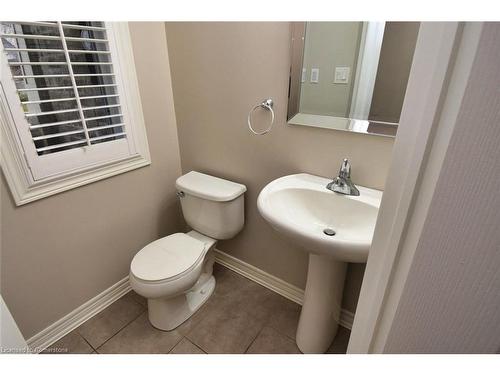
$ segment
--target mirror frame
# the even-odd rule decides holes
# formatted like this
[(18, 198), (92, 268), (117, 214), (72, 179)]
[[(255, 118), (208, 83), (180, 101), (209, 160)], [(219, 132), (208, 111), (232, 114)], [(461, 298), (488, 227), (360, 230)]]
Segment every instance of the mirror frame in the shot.
[[(294, 125), (316, 127), (334, 130), (346, 131), (395, 138), (398, 124), (389, 122), (362, 120), (358, 118), (367, 118), (370, 109), (378, 64), (384, 34), (385, 22), (363, 22), (363, 26), (358, 57), (359, 64), (357, 64), (349, 117), (339, 117), (309, 114), (303, 114), (299, 112), (304, 54), (307, 22), (291, 22), (290, 66), (289, 77), (289, 85), (287, 115), (287, 124)], [(372, 63), (377, 60), (377, 64)]]

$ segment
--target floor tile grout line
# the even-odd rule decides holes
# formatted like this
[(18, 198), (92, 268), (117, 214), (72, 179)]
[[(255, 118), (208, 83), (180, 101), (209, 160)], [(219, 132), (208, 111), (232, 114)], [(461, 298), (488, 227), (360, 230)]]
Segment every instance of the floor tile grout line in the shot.
[(266, 324), (264, 324), (256, 335), (252, 340), (249, 345), (248, 345), (243, 353), (244, 354), (249, 354), (247, 353), (249, 349), (255, 341), (260, 334), (261, 334), (263, 330), (266, 326)]
[[(98, 350), (110, 340), (114, 337), (131, 324), (139, 318), (143, 313), (147, 312), (147, 309), (145, 309), (142, 311), (134, 318), (129, 322), (126, 324), (115, 333), (106, 340), (100, 345), (96, 348), (93, 349), (97, 352), (99, 353), (97, 354), (103, 354), (98, 352)], [(141, 307), (145, 307), (143, 306), (141, 305)]]
[[(268, 325), (264, 325), (258, 334), (249, 346), (244, 353), (245, 354), (250, 354), (252, 353), (248, 353), (248, 351), (252, 345), (257, 339), (259, 335), (260, 335), (265, 328), (268, 328), (272, 330), (280, 335), (287, 340), (292, 343), (298, 348), (298, 346), (295, 340), (290, 338), (290, 337), (282, 333), (276, 329)], [(293, 354), (296, 355), (303, 354), (299, 348), (300, 353)], [(279, 353), (281, 354), (292, 354), (290, 353)], [(279, 354), (278, 353), (274, 353), (277, 354)]]
[[(214, 292), (197, 311), (184, 322), (181, 325), (193, 318), (198, 314), (203, 313), (202, 309), (206, 307), (210, 300), (214, 298), (214, 296), (215, 290)], [(197, 322), (191, 327), (182, 335), (191, 342), (187, 336), (197, 328), (206, 317), (207, 316), (202, 316), (198, 322)]]
[[(171, 349), (164, 354), (171, 354), (172, 350), (174, 350), (175, 347), (179, 345), (181, 341), (185, 338), (183, 335), (180, 335), (180, 337), (179, 341), (177, 341)], [(171, 331), (167, 331), (167, 332), (171, 332), (175, 331), (175, 329)]]
[(272, 330), (280, 335), (287, 340), (294, 343), (298, 348), (298, 346), (296, 340), (291, 338), (287, 335), (281, 332), (275, 328), (271, 326), (268, 325), (263, 328), (267, 328), (266, 327)]
[(186, 337), (184, 337), (186, 340), (195, 346), (203, 352), (203, 353), (208, 354), (205, 350), (190, 340)]
[[(147, 311), (147, 308), (134, 299), (132, 295), (131, 297), (132, 301), (144, 310), (140, 312), (140, 313), (124, 326), (98, 346), (94, 347), (78, 330), (83, 324), (82, 324), (74, 329), (74, 331), (80, 335), (90, 346), (90, 347), (99, 354), (102, 354), (96, 351), (103, 346), (108, 341), (115, 336), (122, 330), (134, 321), (139, 317), (146, 311)], [(98, 314), (87, 321), (89, 321), (96, 316), (110, 308), (113, 304), (122, 298), (131, 293), (129, 292), (128, 292), (112, 304), (108, 306)]]
[(91, 344), (84, 336), (79, 333), (81, 332), (78, 332), (78, 328), (77, 328), (73, 331), (75, 331), (77, 335), (79, 335), (89, 346), (92, 350), (92, 351), (96, 352), (96, 348), (94, 348)]
[(194, 343), (185, 336), (182, 336), (181, 338), (167, 354), (176, 354), (171, 352), (181, 343), (183, 339), (187, 340), (187, 341), (199, 349), (205, 354), (209, 354), (206, 352), (200, 347)]

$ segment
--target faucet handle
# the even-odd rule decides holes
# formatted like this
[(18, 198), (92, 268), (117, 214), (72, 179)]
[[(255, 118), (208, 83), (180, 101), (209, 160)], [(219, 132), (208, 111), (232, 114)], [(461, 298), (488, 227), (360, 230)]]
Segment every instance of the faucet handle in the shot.
[(350, 178), (351, 165), (350, 164), (347, 158), (344, 158), (344, 159), (341, 165), (339, 173), (339, 176), (343, 178)]

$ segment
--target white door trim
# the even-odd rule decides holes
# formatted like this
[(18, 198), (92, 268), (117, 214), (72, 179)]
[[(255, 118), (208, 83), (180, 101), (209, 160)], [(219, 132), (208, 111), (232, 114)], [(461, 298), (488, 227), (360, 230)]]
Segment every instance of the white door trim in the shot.
[(24, 354), (29, 352), (27, 344), (8, 308), (2, 296), (0, 294), (0, 349), (2, 354)]
[(375, 353), (382, 352), (409, 271), (424, 219), (427, 213), (458, 111), (475, 55), (482, 28), (482, 23), (469, 23), (464, 26), (458, 23), (432, 23), (424, 22), (421, 26), (397, 136), (395, 141), (392, 159), (361, 291), (348, 349), (348, 353)]

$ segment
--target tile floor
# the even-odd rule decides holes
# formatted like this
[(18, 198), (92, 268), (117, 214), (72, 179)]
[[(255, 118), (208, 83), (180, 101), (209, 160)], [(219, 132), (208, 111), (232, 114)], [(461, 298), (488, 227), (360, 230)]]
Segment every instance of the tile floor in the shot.
[[(209, 353), (238, 354), (246, 353), (257, 354), (295, 354), (300, 352), (295, 343), (295, 334), (300, 312), (300, 306), (261, 286), (221, 266), (216, 264), (213, 271), (217, 281), (216, 290), (207, 303), (187, 321), (173, 331), (167, 332), (156, 329), (150, 325), (147, 316), (147, 304), (145, 299), (132, 291), (48, 348), (45, 352), (72, 353), (148, 353), (199, 354)], [(345, 353), (350, 333), (347, 329), (340, 327), (338, 333), (327, 353)]]

